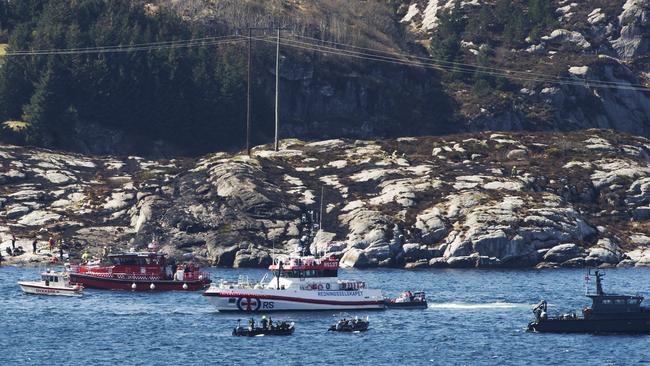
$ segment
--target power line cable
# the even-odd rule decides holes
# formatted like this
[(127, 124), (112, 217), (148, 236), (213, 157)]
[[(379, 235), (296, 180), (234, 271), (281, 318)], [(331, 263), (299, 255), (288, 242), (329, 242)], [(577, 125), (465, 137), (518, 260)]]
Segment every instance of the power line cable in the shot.
[(486, 68), (478, 71), (474, 65), (460, 63), (438, 64), (434, 62), (422, 62), (355, 51), (347, 50), (343, 50), (339, 48), (324, 46), (312, 43), (300, 42), (285, 39), (284, 44), (290, 47), (320, 52), (369, 60), (387, 62), (397, 64), (427, 68), (431, 68), (439, 70), (466, 73), (479, 73), (496, 76), (501, 76), (510, 79), (527, 81), (542, 82), (600, 88), (611, 88), (642, 91), (650, 91), (650, 88), (636, 84), (616, 82), (603, 81), (591, 79), (575, 79), (535, 73), (518, 72), (516, 75), (508, 70), (492, 68)]
[(57, 49), (32, 50), (10, 51), (3, 56), (13, 57), (18, 56), (53, 55), (85, 54), (100, 53), (135, 52), (165, 49), (182, 48), (208, 46), (223, 44), (234, 43), (245, 41), (246, 37), (234, 35), (235, 36), (209, 37), (194, 39), (170, 41), (153, 42), (128, 45), (98, 46), (81, 48)]
[[(493, 71), (501, 73), (508, 76), (518, 74), (529, 76), (536, 76), (542, 78), (547, 78), (551, 80), (563, 80), (573, 83), (577, 80), (571, 77), (557, 76), (535, 72), (514, 70), (457, 62), (406, 54), (352, 45), (333, 41), (321, 40), (316, 38), (297, 35), (293, 34), (292, 37), (305, 39), (313, 41), (357, 49), (369, 51), (381, 54), (397, 56), (409, 59), (417, 59), (436, 64), (458, 67), (469, 67), (473, 69)], [(642, 85), (638, 84), (624, 83), (612, 81), (605, 81), (593, 79), (580, 79), (584, 83), (595, 83), (603, 85), (608, 85), (629, 87), (633, 87), (639, 89), (650, 89)], [(332, 47), (328, 47), (332, 49), (341, 50), (340, 48)], [(304, 44), (314, 45), (314, 43), (306, 43)]]

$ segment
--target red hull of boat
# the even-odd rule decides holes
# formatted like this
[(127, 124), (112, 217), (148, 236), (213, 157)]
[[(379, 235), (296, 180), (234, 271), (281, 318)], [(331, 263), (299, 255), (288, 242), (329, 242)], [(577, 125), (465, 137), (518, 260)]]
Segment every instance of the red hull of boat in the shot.
[[(147, 280), (123, 279), (100, 277), (76, 273), (70, 273), (70, 282), (82, 284), (86, 288), (113, 290), (144, 291), (197, 291), (205, 288), (211, 283), (210, 279), (186, 281), (164, 280)], [(137, 288), (133, 289), (132, 286), (135, 282)], [(187, 284), (187, 289), (182, 288), (184, 284)], [(151, 289), (151, 284), (154, 284), (155, 288)]]

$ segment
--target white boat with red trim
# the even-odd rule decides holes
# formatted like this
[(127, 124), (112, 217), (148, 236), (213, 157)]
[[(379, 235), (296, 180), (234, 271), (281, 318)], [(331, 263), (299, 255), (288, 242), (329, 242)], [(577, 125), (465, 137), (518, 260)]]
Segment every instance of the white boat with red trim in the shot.
[(82, 296), (83, 288), (80, 284), (71, 283), (69, 275), (67, 272), (52, 272), (48, 271), (41, 273), (41, 281), (19, 281), (18, 283), (24, 293), (29, 294), (47, 295), (70, 296)]
[(237, 282), (221, 281), (217, 284), (212, 284), (204, 293), (210, 302), (215, 305), (218, 311), (253, 312), (286, 311), (343, 310), (357, 310), (384, 309), (384, 299), (380, 289), (368, 289), (363, 281), (338, 279), (338, 260), (334, 258), (326, 258), (322, 259), (311, 256), (290, 256), (276, 259), (274, 264), (269, 267), (273, 275), (272, 279), (267, 282), (268, 274), (259, 283), (252, 283), (242, 276)]

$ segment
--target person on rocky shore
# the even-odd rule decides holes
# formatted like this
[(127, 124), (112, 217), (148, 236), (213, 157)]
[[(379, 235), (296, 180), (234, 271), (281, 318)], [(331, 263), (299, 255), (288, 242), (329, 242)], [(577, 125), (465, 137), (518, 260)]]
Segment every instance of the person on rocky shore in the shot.
[(12, 248), (12, 253), (16, 251), (15, 242), (16, 244), (16, 239), (15, 234), (12, 234), (11, 244)]
[(37, 237), (34, 237), (34, 239), (32, 243), (32, 245), (33, 253), (36, 254), (37, 250)]
[(49, 248), (50, 252), (52, 252), (55, 246), (55, 240), (51, 235), (48, 242), (49, 244)]

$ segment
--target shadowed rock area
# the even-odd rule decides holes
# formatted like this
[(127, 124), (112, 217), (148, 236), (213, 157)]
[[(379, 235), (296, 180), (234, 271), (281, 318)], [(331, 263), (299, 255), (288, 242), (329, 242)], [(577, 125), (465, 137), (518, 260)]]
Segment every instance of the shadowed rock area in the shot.
[[(339, 257), (345, 267), (396, 266), (410, 268), (437, 267), (629, 266), (650, 264), (650, 140), (604, 130), (589, 130), (575, 133), (483, 133), (376, 141), (332, 140), (313, 142), (282, 140), (280, 151), (274, 153), (270, 145), (254, 147), (252, 156), (217, 153), (200, 158), (152, 161), (137, 157), (87, 156), (5, 145), (0, 147), (0, 247), (7, 263), (25, 263), (48, 260), (51, 253), (45, 244), (49, 234), (65, 238), (65, 251), (77, 259), (85, 249), (98, 256), (105, 245), (113, 252), (144, 247), (155, 238), (164, 252), (177, 257), (193, 257), (208, 264), (239, 267), (263, 267), (269, 265), (273, 251), (291, 251), (306, 232), (306, 225), (301, 217), (310, 210), (318, 213), (321, 189), (324, 193), (322, 229), (314, 236), (311, 251)], [(13, 232), (28, 253), (8, 258), (5, 250)], [(40, 252), (32, 255), (31, 244), (36, 235)]]

